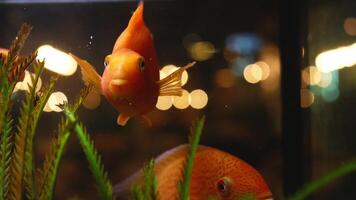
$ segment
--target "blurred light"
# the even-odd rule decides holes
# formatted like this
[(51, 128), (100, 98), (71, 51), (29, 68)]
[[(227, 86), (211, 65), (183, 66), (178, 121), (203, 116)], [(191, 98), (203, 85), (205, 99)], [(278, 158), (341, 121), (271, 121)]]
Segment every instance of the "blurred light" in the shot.
[[(167, 65), (163, 67), (160, 71), (160, 80), (164, 79), (166, 77), (170, 74), (179, 69), (179, 67), (169, 64), (171, 65)], [(181, 81), (182, 86), (183, 86), (187, 83), (189, 76), (186, 70), (184, 70), (182, 74)]]
[(193, 33), (189, 33), (191, 34), (187, 34), (183, 39), (183, 45), (186, 49), (190, 49), (190, 48), (192, 44), (197, 42), (200, 41), (201, 41), (201, 37), (197, 34)]
[(235, 83), (235, 77), (232, 71), (233, 70), (227, 69), (221, 69), (217, 71), (215, 75), (215, 80), (218, 86), (224, 88), (228, 88), (232, 87)]
[(205, 41), (201, 41), (193, 44), (189, 49), (190, 54), (193, 59), (197, 61), (204, 61), (209, 59), (213, 56), (215, 52), (215, 48), (213, 44), (211, 42)]
[(101, 100), (100, 93), (94, 89), (92, 89), (88, 94), (86, 98), (85, 98), (83, 102), (83, 106), (88, 109), (93, 109), (97, 108), (100, 104)]
[(332, 75), (331, 73), (321, 73), (321, 79), (319, 83), (318, 82), (318, 86), (325, 88), (329, 86), (333, 80)]
[(261, 86), (264, 91), (268, 92), (272, 92), (278, 89), (279, 89), (280, 83), (279, 78), (280, 80), (280, 60), (279, 51), (278, 47), (274, 44), (268, 43), (269, 44), (265, 44), (261, 50), (260, 56), (260, 60), (266, 63), (270, 68), (270, 73), (269, 77), (265, 80), (261, 82)]
[(310, 91), (307, 89), (301, 89), (301, 107), (304, 108), (310, 107), (313, 104), (314, 100), (314, 94)]
[(303, 68), (302, 75), (302, 79), (306, 84), (311, 85), (316, 85), (320, 82), (322, 77), (322, 73), (314, 66), (311, 66), (304, 69)]
[(262, 78), (262, 70), (259, 65), (253, 64), (249, 64), (251, 65), (247, 65), (244, 70), (244, 77), (247, 82), (252, 83), (258, 83)]
[[(17, 83), (19, 84), (19, 89), (22, 90), (29, 92), (29, 85), (32, 86), (31, 75), (34, 76), (34, 73), (31, 73), (26, 70), (25, 71), (25, 75), (23, 80), (20, 85), (19, 83), (21, 82)], [(36, 87), (35, 92), (37, 92), (41, 89), (42, 83), (42, 81), (40, 77), (39, 77)]]
[(190, 93), (190, 98), (191, 102), (190, 103), (191, 107), (195, 108), (196, 109), (200, 109), (204, 108), (207, 104), (208, 100), (208, 96), (205, 91), (201, 90), (202, 89), (198, 89), (193, 91)]
[(184, 90), (182, 92), (182, 96), (174, 96), (173, 99), (173, 104), (176, 108), (180, 109), (184, 109), (188, 107), (190, 103), (190, 96), (188, 91)]
[(226, 38), (226, 46), (227, 48), (244, 56), (257, 54), (257, 53), (260, 49), (262, 46), (262, 42), (263, 44), (261, 37), (256, 34), (252, 33), (237, 33), (232, 35), (231, 35)]
[(342, 47), (326, 51), (323, 52), (318, 55), (315, 60), (316, 65), (320, 71), (324, 72), (328, 72), (336, 70), (341, 69), (344, 67), (350, 67), (356, 64), (356, 43), (353, 44), (348, 46)]
[(47, 108), (45, 105), (46, 110), (48, 108), (52, 111), (58, 112), (62, 112), (62, 109), (57, 106), (65, 103), (68, 102), (67, 98), (65, 94), (61, 92), (55, 92), (50, 95), (50, 96), (47, 103), (48, 104)]
[(255, 62), (254, 58), (250, 57), (241, 57), (237, 58), (231, 62), (231, 67), (233, 71), (236, 76), (243, 76), (243, 72), (246, 66)]
[(339, 89), (337, 85), (335, 84), (331, 84), (329, 87), (325, 88), (322, 89), (321, 94), (322, 98), (327, 102), (332, 102), (338, 99), (339, 95)]
[(2, 48), (0, 48), (0, 54), (4, 54), (6, 57), (8, 54), (8, 52), (9, 50)]
[(170, 96), (159, 96), (157, 101), (156, 108), (160, 110), (167, 110), (172, 106), (173, 102), (173, 98)]
[(356, 18), (350, 17), (349, 17), (345, 19), (344, 24), (344, 29), (347, 34), (351, 36), (356, 36)]
[(75, 60), (69, 55), (49, 45), (44, 45), (38, 48), (38, 52), (37, 59), (41, 61), (45, 60), (45, 65), (44, 67), (49, 70), (57, 73), (61, 75), (68, 76), (74, 74), (77, 68), (77, 64)]
[(261, 80), (265, 80), (269, 77), (270, 73), (271, 69), (270, 71), (270, 67), (266, 62), (260, 61), (256, 62), (255, 64), (259, 66), (262, 71), (262, 75)]

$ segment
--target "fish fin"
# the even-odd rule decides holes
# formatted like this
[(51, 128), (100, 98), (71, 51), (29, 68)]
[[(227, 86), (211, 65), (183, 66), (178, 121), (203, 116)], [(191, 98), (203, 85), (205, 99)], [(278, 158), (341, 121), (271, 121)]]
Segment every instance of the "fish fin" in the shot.
[(142, 25), (140, 24), (144, 23), (143, 17), (144, 5), (143, 1), (140, 1), (137, 8), (136, 9), (133, 14), (131, 18), (130, 19), (128, 26), (129, 28), (133, 28), (133, 29), (137, 27), (135, 26)]
[(147, 117), (148, 116), (142, 115), (138, 117), (139, 119), (144, 125), (148, 127), (152, 127), (152, 121)]
[(182, 94), (182, 88), (181, 81), (182, 73), (189, 68), (193, 66), (196, 62), (192, 62), (190, 63), (189, 63), (183, 67), (180, 68), (173, 72), (162, 80), (158, 81), (159, 89), (159, 96), (181, 96)]
[(102, 94), (101, 89), (101, 76), (97, 73), (92, 65), (88, 62), (70, 53), (70, 54), (76, 61), (80, 67), (81, 68), (82, 78), (86, 85), (90, 84), (93, 85), (96, 90), (99, 91), (100, 94)]
[(125, 115), (121, 113), (121, 115), (120, 113), (117, 119), (117, 124), (121, 126), (125, 126), (128, 121), (130, 118), (130, 117)]

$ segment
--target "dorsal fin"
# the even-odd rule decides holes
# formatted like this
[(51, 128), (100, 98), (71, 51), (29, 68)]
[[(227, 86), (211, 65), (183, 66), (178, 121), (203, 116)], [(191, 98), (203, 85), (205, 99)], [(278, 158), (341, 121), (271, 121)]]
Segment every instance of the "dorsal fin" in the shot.
[(144, 5), (143, 1), (140, 1), (138, 7), (137, 7), (129, 21), (128, 26), (129, 29), (134, 29), (138, 26), (143, 24), (141, 23), (144, 23), (143, 17)]
[(82, 75), (82, 78), (85, 83), (85, 84), (89, 84), (93, 85), (96, 90), (101, 94), (102, 94), (101, 87), (101, 76), (97, 73), (92, 65), (88, 62), (78, 57), (73, 54), (70, 54), (76, 61), (79, 66), (80, 66)]
[(191, 67), (196, 63), (194, 62), (190, 62), (192, 63), (189, 63), (185, 66), (178, 69), (163, 79), (159, 81), (158, 80), (159, 90), (159, 96), (181, 96), (182, 94), (182, 88), (181, 81), (182, 73), (186, 70)]

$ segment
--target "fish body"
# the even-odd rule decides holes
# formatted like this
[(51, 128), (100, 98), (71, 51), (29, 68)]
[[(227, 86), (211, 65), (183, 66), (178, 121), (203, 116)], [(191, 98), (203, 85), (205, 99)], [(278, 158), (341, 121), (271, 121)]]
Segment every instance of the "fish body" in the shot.
[(116, 122), (120, 125), (125, 125), (129, 118), (134, 117), (140, 118), (150, 124), (149, 120), (144, 115), (154, 109), (157, 102), (158, 96), (179, 96), (182, 94), (181, 83), (181, 76), (182, 72), (195, 64), (191, 63), (177, 70), (162, 80), (159, 79), (159, 69), (156, 52), (154, 45), (152, 34), (145, 24), (143, 17), (143, 2), (140, 2), (136, 10), (133, 14), (125, 30), (120, 35), (116, 41), (111, 54), (106, 57), (104, 62), (106, 66), (102, 77), (96, 73), (95, 69), (86, 61), (76, 56), (72, 55), (81, 68), (83, 76), (83, 80), (87, 83), (94, 85), (96, 89), (100, 91), (106, 98), (114, 108), (120, 112)]
[[(228, 153), (211, 147), (199, 146), (194, 161), (190, 183), (190, 200), (205, 200), (211, 198), (226, 200), (253, 199), (260, 200), (272, 200), (272, 195), (268, 186), (259, 172), (247, 163), (240, 159)], [(185, 159), (188, 149), (188, 145), (181, 145), (160, 155), (155, 161), (155, 167), (154, 171), (157, 178), (158, 199), (165, 200), (177, 199), (178, 195), (177, 186), (182, 176)], [(142, 170), (125, 181), (115, 186), (114, 192), (118, 198), (128, 197), (129, 190), (133, 185), (142, 182)]]

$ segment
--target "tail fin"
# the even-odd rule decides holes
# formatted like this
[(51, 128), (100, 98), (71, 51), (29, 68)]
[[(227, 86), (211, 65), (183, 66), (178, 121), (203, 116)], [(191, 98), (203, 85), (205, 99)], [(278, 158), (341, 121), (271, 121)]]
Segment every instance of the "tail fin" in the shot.
[(96, 90), (100, 92), (100, 94), (102, 94), (101, 89), (101, 76), (97, 73), (92, 65), (85, 60), (82, 59), (72, 54), (70, 54), (76, 61), (80, 67), (81, 68), (82, 78), (85, 83), (86, 84), (90, 84), (94, 86)]

